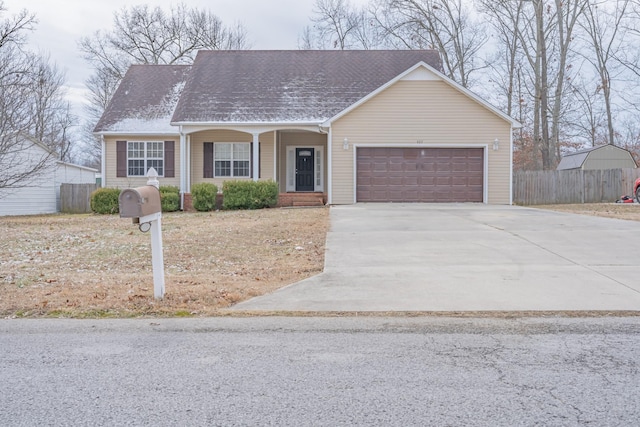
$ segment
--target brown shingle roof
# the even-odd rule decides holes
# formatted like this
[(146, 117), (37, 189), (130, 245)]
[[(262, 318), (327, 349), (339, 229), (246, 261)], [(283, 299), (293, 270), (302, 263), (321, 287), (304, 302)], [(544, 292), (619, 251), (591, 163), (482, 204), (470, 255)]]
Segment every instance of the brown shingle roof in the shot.
[(184, 65), (132, 65), (127, 72), (96, 126), (93, 132), (176, 132), (176, 128), (170, 125), (170, 120), (191, 67)]
[(437, 69), (441, 70), (439, 54), (434, 50), (376, 51), (200, 51), (193, 65), (135, 65), (130, 67), (93, 132), (172, 133), (177, 131), (170, 122), (184, 123), (203, 122), (207, 123), (322, 122), (334, 116), (420, 62), (424, 62)]
[(204, 122), (211, 123), (229, 122), (240, 123), (273, 122), (321, 122), (332, 117), (420, 62), (424, 62), (441, 71), (439, 54), (435, 50), (351, 51), (199, 51), (171, 121), (178, 123)]

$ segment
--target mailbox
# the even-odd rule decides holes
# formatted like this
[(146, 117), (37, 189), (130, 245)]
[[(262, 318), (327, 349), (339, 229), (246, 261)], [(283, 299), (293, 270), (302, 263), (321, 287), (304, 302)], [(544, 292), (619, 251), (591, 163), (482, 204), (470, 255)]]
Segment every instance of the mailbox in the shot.
[(119, 196), (119, 210), (121, 218), (139, 218), (156, 213), (161, 212), (161, 205), (159, 189), (151, 185), (146, 186), (122, 190)]

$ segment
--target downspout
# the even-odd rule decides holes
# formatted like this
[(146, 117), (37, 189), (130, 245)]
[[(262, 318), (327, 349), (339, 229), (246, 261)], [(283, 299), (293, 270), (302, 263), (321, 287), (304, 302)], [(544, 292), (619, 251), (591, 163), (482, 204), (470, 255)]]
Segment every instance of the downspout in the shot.
[(510, 158), (509, 163), (510, 167), (509, 192), (510, 197), (509, 198), (509, 205), (513, 205), (513, 124), (510, 128)]
[(273, 180), (278, 183), (277, 162), (279, 153), (278, 148), (278, 141), (280, 133), (279, 131), (274, 131), (273, 152), (274, 152), (273, 171)]
[(327, 133), (321, 126), (320, 131), (327, 134), (327, 205), (332, 205), (332, 129), (330, 126)]
[(106, 144), (104, 136), (104, 134), (101, 134), (101, 186), (102, 188), (106, 187)]
[(186, 194), (191, 192), (191, 134), (186, 134), (186, 144), (185, 169)]

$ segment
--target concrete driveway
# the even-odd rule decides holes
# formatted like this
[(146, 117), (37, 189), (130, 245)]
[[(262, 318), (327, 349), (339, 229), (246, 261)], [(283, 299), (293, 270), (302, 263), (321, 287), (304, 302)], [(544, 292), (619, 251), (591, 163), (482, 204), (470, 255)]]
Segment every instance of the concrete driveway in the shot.
[(330, 311), (507, 311), (640, 310), (640, 223), (510, 206), (494, 206), (475, 204), (358, 204), (331, 208), (331, 227), (327, 237), (325, 268), (323, 273), (272, 293), (235, 305), (234, 310)]

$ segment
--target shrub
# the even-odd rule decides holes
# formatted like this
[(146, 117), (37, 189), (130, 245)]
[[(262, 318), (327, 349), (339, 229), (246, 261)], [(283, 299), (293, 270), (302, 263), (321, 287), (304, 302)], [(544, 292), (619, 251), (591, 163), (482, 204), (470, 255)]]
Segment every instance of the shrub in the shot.
[(170, 192), (168, 193), (160, 193), (161, 199), (161, 207), (163, 212), (174, 212), (179, 210), (180, 206), (180, 195), (177, 193)]
[(100, 214), (114, 214), (119, 212), (119, 198), (120, 190), (116, 188), (99, 188), (92, 193), (90, 197), (90, 205), (93, 212)]
[(268, 181), (226, 181), (223, 185), (223, 209), (258, 209), (276, 206), (278, 198), (278, 186), (276, 182), (270, 180)]
[(216, 208), (216, 198), (218, 191), (218, 189), (216, 185), (209, 183), (200, 183), (192, 185), (191, 189), (192, 201), (194, 209), (201, 211), (210, 211)]
[(174, 212), (180, 209), (180, 201), (179, 188), (176, 186), (160, 186), (161, 206), (163, 212)]
[(177, 186), (160, 186), (159, 189), (160, 193), (172, 193), (179, 194), (180, 192), (179, 187)]

